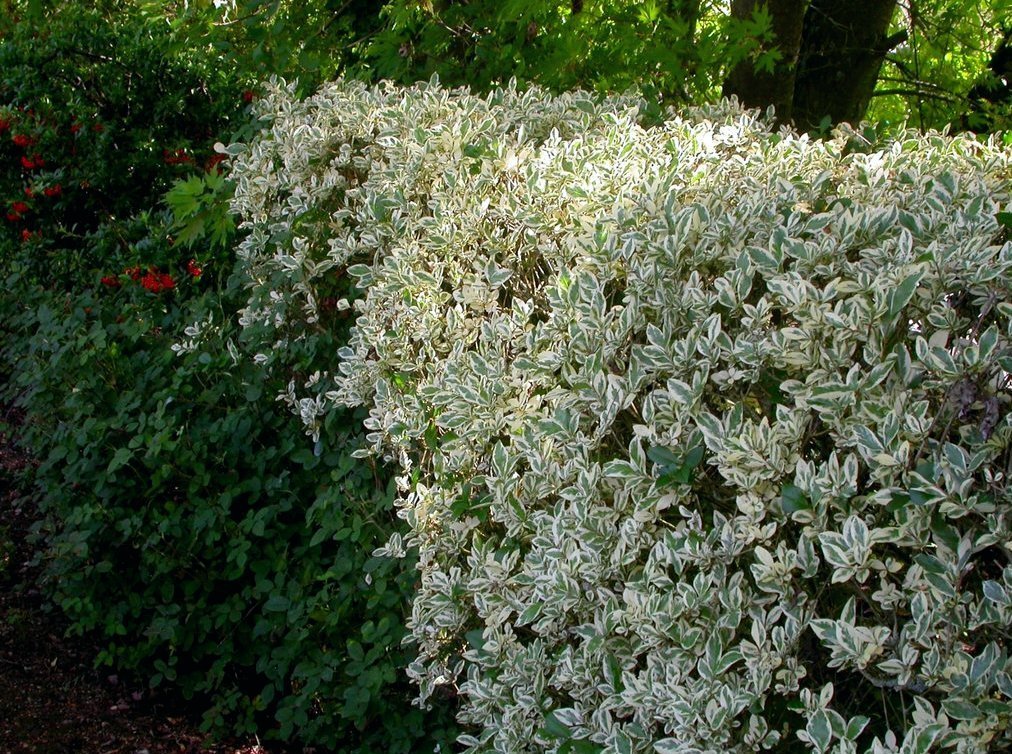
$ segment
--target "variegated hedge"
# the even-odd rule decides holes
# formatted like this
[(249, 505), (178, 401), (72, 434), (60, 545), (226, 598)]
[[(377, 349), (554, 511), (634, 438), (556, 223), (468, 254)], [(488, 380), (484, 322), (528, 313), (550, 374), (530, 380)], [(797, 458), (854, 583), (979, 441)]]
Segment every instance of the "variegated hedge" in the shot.
[[(430, 84), (404, 90), (343, 82), (301, 102), (279, 84), (258, 105), (270, 124), (256, 142), (229, 147), (237, 186), (234, 204), (248, 234), (240, 252), (251, 295), (243, 320), (265, 367), (295, 375), (284, 400), (315, 434), (336, 405), (365, 405), (373, 452), (401, 465), (399, 510), (410, 531), (384, 548), (391, 557), (417, 547), (421, 580), (410, 619), (418, 657), (410, 670), (425, 702), (444, 684), (457, 692), (472, 752), (710, 752), (778, 750), (902, 752), (995, 750), (1012, 745), (1012, 502), (1008, 479), (1012, 457), (1012, 247), (1007, 234), (1012, 158), (1006, 149), (962, 137), (908, 135), (874, 147), (850, 130), (824, 142), (770, 129), (764, 118), (726, 105), (661, 121), (636, 99), (504, 90), (483, 99)], [(294, 354), (314, 331), (350, 310), (357, 316), (352, 338), (328, 374), (299, 374)], [(346, 275), (358, 282), (357, 296), (336, 298)]]

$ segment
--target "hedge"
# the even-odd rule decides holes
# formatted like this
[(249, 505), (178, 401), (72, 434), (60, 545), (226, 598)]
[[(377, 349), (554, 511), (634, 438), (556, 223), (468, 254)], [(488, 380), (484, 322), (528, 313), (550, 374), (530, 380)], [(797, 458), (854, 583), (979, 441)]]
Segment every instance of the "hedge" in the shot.
[(659, 113), (633, 96), (607, 98), (506, 88), (482, 98), (429, 83), (403, 89), (340, 81), (303, 100), (275, 81), (257, 107), (269, 124), (257, 139), (229, 147), (244, 238), (239, 251), (248, 299), (240, 321), (264, 374), (287, 375), (290, 351), (349, 313), (355, 316), (348, 343), (325, 356), (323, 369), (291, 378), (280, 396), (314, 438), (346, 407), (366, 406), (367, 453), (399, 464), (397, 506), (411, 533), (391, 536), (379, 555), (417, 554), (418, 583), (409, 624), (415, 657), (408, 669), (425, 704), (445, 689), (459, 698), (467, 752), (699, 752), (773, 750), (901, 752), (997, 750), (1012, 744), (1012, 542), (1010, 536), (1012, 249), (1008, 237), (1012, 156), (995, 141), (905, 132), (886, 142), (849, 127), (822, 141), (772, 128), (766, 117), (728, 103), (699, 111)]

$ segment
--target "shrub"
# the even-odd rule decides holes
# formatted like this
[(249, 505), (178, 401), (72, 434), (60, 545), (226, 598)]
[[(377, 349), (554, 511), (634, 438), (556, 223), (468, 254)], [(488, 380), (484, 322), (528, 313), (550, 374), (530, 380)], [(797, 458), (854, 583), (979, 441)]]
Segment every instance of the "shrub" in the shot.
[(138, 213), (154, 211), (174, 179), (216, 168), (212, 143), (245, 124), (248, 107), (241, 94), (244, 85), (240, 76), (197, 48), (178, 48), (167, 26), (159, 27), (130, 5), (111, 9), (101, 4), (62, 3), (49, 8), (44, 22), (25, 7), (0, 21), (0, 154), (0, 262), (6, 269), (17, 263), (37, 280), (54, 281), (65, 288), (91, 284), (90, 272), (100, 267), (161, 262), (136, 253), (133, 219)]
[(459, 692), (468, 752), (662, 752), (781, 750), (902, 752), (999, 749), (1012, 743), (1012, 603), (1009, 376), (1012, 367), (1012, 245), (1006, 240), (1012, 159), (993, 142), (908, 133), (880, 145), (847, 128), (822, 142), (771, 128), (761, 117), (727, 104), (650, 124), (638, 100), (500, 90), (483, 99), (430, 84), (402, 90), (338, 82), (301, 101), (275, 85), (258, 109), (273, 122), (252, 144), (233, 146), (236, 208), (248, 233), (240, 251), (250, 295), (242, 320), (269, 374), (301, 340), (327, 326), (320, 307), (338, 276), (358, 282), (351, 338), (331, 367), (282, 394), (314, 435), (344, 406), (367, 406), (370, 451), (401, 464), (397, 504), (412, 533), (391, 538), (380, 553), (418, 552), (419, 583), (409, 624), (417, 655), (409, 670), (424, 702), (445, 687)]
[[(7, 286), (20, 296), (0, 300), (0, 319), (7, 333), (2, 362), (11, 375), (2, 394), (15, 397), (28, 416), (20, 439), (41, 461), (33, 476), (41, 492), (39, 542), (48, 591), (77, 633), (91, 633), (103, 648), (98, 660), (181, 692), (205, 712), (205, 726), (216, 732), (258, 733), (262, 739), (292, 739), (345, 752), (430, 751), (452, 719), (412, 709), (400, 643), (414, 578), (412, 566), (370, 556), (395, 528), (388, 472), (349, 454), (361, 444), (360, 418), (334, 413), (314, 448), (274, 400), (283, 384), (267, 379), (245, 351), (236, 322), (236, 295), (212, 271), (191, 265), (182, 271), (139, 268), (97, 279), (72, 294), (47, 290), (11, 275)], [(331, 351), (340, 332), (331, 327), (318, 345)], [(312, 368), (312, 354), (303, 342), (301, 367)]]

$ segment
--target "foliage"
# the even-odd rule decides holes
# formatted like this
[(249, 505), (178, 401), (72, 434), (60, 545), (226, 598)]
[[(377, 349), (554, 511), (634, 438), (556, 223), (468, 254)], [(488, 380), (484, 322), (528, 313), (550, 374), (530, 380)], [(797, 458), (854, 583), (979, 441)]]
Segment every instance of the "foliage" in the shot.
[(344, 300), (358, 315), (337, 367), (292, 383), (281, 395), (315, 436), (349, 406), (366, 406), (369, 451), (401, 464), (397, 504), (412, 533), (392, 536), (380, 553), (418, 552), (419, 581), (409, 625), (418, 655), (408, 668), (425, 701), (449, 686), (459, 694), (468, 752), (662, 752), (783, 750), (892, 752), (1001, 749), (1012, 743), (1012, 537), (1010, 533), (1012, 252), (1008, 229), (1012, 158), (993, 142), (908, 134), (878, 145), (848, 128), (821, 142), (771, 128), (756, 115), (721, 106), (645, 125), (640, 100), (505, 89), (481, 98), (427, 84), (404, 90), (339, 82), (302, 101), (275, 85), (257, 108), (273, 122), (253, 143), (232, 145), (237, 209), (247, 234), (239, 249), (250, 296), (242, 320), (268, 375), (298, 344), (327, 327), (319, 303), (337, 275), (355, 280), (361, 292)]
[(375, 76), (409, 83), (435, 75), (450, 85), (467, 85), (482, 91), (513, 78), (536, 83), (557, 91), (584, 85), (604, 91), (622, 91), (634, 85), (682, 102), (708, 98), (718, 89), (725, 69), (756, 50), (769, 33), (769, 17), (762, 14), (745, 22), (730, 18), (719, 3), (706, 0), (581, 2), (561, 3), (554, 0), (519, 0), (458, 3), (435, 0), (423, 3), (395, 0), (384, 7), (385, 27), (372, 41), (367, 54)]
[(877, 98), (869, 114), (870, 119), (895, 123), (907, 121), (914, 127), (939, 128), (952, 124), (977, 131), (1008, 130), (1010, 122), (1009, 102), (996, 110), (988, 121), (973, 112), (968, 95), (977, 86), (988, 83), (991, 73), (988, 69), (989, 61), (999, 45), (1008, 22), (1008, 8), (1004, 0), (988, 0), (970, 3), (935, 0), (922, 0), (903, 8), (894, 18), (894, 30), (908, 30), (908, 40), (888, 56), (879, 83)]
[[(367, 72), (374, 81), (383, 78), (409, 83), (435, 75), (449, 85), (466, 85), (479, 92), (514, 78), (558, 92), (577, 87), (617, 93), (633, 87), (670, 102), (698, 104), (715, 100), (728, 73), (742, 60), (749, 60), (761, 71), (771, 71), (778, 61), (772, 9), (759, 3), (751, 17), (737, 20), (728, 13), (729, 4), (696, 0), (637, 2), (618, 0), (591, 3), (526, 0), (467, 2), (392, 0), (382, 7), (383, 26), (371, 37), (362, 62), (352, 62), (352, 70)], [(940, 128), (952, 123), (984, 132), (1008, 128), (1008, 102), (984, 120), (974, 114), (973, 88), (989, 81), (988, 61), (1002, 39), (1007, 13), (1005, 0), (972, 2), (928, 1), (899, 4), (890, 33), (907, 31), (907, 40), (889, 55), (869, 118), (896, 128), (908, 122), (920, 128)]]
[[(451, 2), (445, 0), (369, 2), (362, 0), (312, 0), (308, 2), (247, 0), (176, 2), (133, 0), (127, 3), (63, 3), (6, 0), (12, 17), (22, 18), (21, 28), (32, 31), (77, 14), (80, 34), (106, 34), (107, 27), (134, 27), (137, 39), (212, 79), (250, 82), (278, 74), (298, 81), (299, 92), (308, 92), (339, 73), (409, 83), (436, 74), (445, 82), (482, 91), (513, 78), (559, 91), (579, 86), (602, 91), (623, 91), (632, 86), (668, 102), (697, 103), (714, 100), (728, 72), (745, 58), (767, 72), (778, 62), (771, 9), (760, 3), (751, 18), (733, 19), (726, 3), (707, 0), (608, 0), (601, 2), (530, 0)], [(961, 122), (979, 131), (1004, 128), (1007, 106), (982, 119), (975, 114), (972, 91), (988, 82), (988, 61), (1002, 37), (1005, 12), (1003, 0), (970, 3), (929, 1), (900, 4), (891, 31), (908, 31), (907, 41), (892, 51), (870, 117), (897, 126), (907, 121), (925, 128)], [(159, 99), (173, 107), (179, 95)]]
[(175, 240), (190, 247), (198, 242), (215, 247), (226, 247), (233, 238), (235, 227), (229, 208), (232, 186), (221, 170), (211, 169), (202, 174), (195, 174), (185, 179), (177, 180), (165, 196), (165, 201), (172, 212), (175, 223)]
[[(207, 724), (362, 752), (422, 750), (451, 737), (447, 703), (425, 712), (407, 707), (403, 613), (412, 597), (413, 676), (426, 703), (460, 694), (470, 750), (684, 751), (797, 745), (882, 751), (999, 745), (1009, 720), (1008, 418), (1009, 256), (995, 217), (1008, 198), (1008, 158), (972, 141), (906, 138), (873, 147), (866, 129), (812, 144), (724, 106), (666, 121), (641, 98), (493, 89), (511, 76), (560, 91), (581, 84), (599, 93), (638, 87), (656, 101), (707, 102), (740, 59), (773, 66), (769, 14), (731, 20), (725, 3), (698, 2), (233, 0), (54, 2), (2, 0), (0, 19), (0, 261), (9, 294), (0, 301), (3, 394), (26, 408), (45, 516), (37, 532), (54, 598), (78, 630), (103, 637), (103, 660), (176, 686), (205, 705)], [(875, 117), (897, 123), (915, 113), (919, 127), (954, 122), (983, 75), (1002, 19), (997, 4), (921, 3), (895, 22), (912, 33), (893, 61)], [(296, 96), (341, 71), (408, 82), (433, 74), (492, 94), (483, 100), (429, 85), (408, 90), (337, 83), (305, 103)], [(244, 216), (239, 275), (232, 279), (235, 233), (228, 202)], [(212, 144), (233, 138), (239, 191)], [(279, 72), (300, 82), (261, 91), (253, 82)], [(363, 446), (402, 468), (394, 484)], [(419, 552), (419, 565), (371, 555)], [(999, 102), (985, 128), (1006, 122)], [(393, 522), (394, 497), (409, 534)]]
[(172, 50), (171, 41), (128, 8), (110, 17), (99, 8), (74, 3), (52, 8), (43, 25), (21, 17), (5, 19), (0, 54), (0, 193), (4, 214), (0, 229), (0, 261), (6, 265), (16, 257), (31, 265), (29, 271), (37, 280), (57, 280), (69, 286), (109, 260), (104, 246), (90, 238), (97, 231), (119, 237), (117, 257), (128, 265), (136, 255), (125, 227), (136, 213), (151, 210), (176, 176), (212, 168), (216, 159), (210, 145), (225, 132), (236, 130), (248, 105), (240, 97), (241, 86), (226, 70)]
[(166, 3), (161, 0), (136, 0), (150, 17), (167, 19), (178, 44), (183, 49), (204, 49), (223, 62), (236, 66), (245, 74), (261, 80), (271, 75), (285, 75), (299, 78), (301, 87), (308, 90), (333, 77), (359, 59), (363, 45), (379, 27), (382, 4), (371, 0), (272, 0), (244, 0), (181, 2)]
[[(273, 400), (282, 384), (267, 379), (245, 352), (235, 322), (234, 293), (213, 290), (217, 271), (191, 267), (174, 278), (156, 270), (126, 270), (69, 295), (50, 292), (12, 276), (7, 285), (21, 296), (1, 302), (8, 342), (3, 359), (13, 374), (6, 391), (16, 394), (29, 419), (22, 442), (42, 460), (34, 476), (42, 494), (39, 536), (48, 585), (57, 605), (68, 615), (74, 631), (96, 633), (105, 647), (98, 661), (139, 672), (156, 685), (169, 682), (203, 706), (207, 727), (305, 741), (353, 752), (429, 750), (445, 734), (439, 714), (411, 709), (403, 672), (403, 615), (414, 581), (411, 566), (369, 556), (393, 529), (386, 475), (372, 463), (350, 457), (362, 435), (352, 415), (333, 414), (314, 450)], [(334, 349), (340, 328), (330, 328), (314, 345), (322, 354)], [(301, 367), (310, 368), (316, 354), (303, 342)]]

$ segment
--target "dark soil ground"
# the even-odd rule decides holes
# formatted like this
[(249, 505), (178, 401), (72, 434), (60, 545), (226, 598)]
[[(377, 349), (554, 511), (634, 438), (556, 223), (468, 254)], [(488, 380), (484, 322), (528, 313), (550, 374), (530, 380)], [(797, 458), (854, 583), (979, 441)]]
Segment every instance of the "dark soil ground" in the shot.
[(16, 424), (16, 416), (0, 416), (0, 754), (246, 754), (267, 754), (266, 750), (251, 742), (211, 742), (197, 731), (195, 720), (174, 700), (152, 697), (145, 687), (92, 667), (97, 649), (85, 639), (64, 638), (65, 625), (57, 613), (48, 611), (37, 585), (37, 571), (31, 566), (32, 550), (26, 539), (35, 516), (32, 501), (13, 488), (13, 481), (31, 461), (11, 444), (4, 428)]

